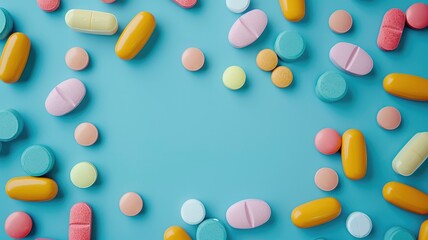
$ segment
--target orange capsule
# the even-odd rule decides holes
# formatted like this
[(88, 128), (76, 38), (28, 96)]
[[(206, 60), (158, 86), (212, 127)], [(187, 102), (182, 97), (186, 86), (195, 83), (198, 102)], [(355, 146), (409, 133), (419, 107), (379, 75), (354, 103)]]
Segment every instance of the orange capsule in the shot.
[(428, 194), (425, 193), (415, 188), (405, 184), (397, 182), (390, 182), (384, 185), (383, 192), (383, 196), (385, 200), (394, 205), (405, 210), (415, 213), (420, 214), (428, 214)]
[(58, 191), (58, 187), (55, 181), (49, 178), (37, 177), (17, 177), (9, 180), (6, 184), (6, 192), (9, 197), (16, 200), (29, 201), (47, 201), (51, 200), (56, 197)]
[(31, 45), (30, 39), (23, 33), (18, 32), (9, 36), (9, 37), (4, 47), (0, 60), (0, 79), (7, 83), (13, 83), (17, 82), (20, 78), (24, 70), (29, 56)]

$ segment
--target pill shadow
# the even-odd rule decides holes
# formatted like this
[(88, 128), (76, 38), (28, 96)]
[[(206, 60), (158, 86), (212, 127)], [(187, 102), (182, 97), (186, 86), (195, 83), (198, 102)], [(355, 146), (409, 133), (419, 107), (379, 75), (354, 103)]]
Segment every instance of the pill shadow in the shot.
[(203, 67), (200, 70), (192, 72), (186, 70), (186, 71), (196, 75), (204, 75), (205, 77), (205, 74), (208, 70), (210, 66), (210, 64), (209, 59), (208, 61), (206, 57), (204, 63)]
[(31, 77), (34, 69), (34, 65), (36, 64), (37, 46), (33, 46), (32, 44), (30, 51), (28, 59), (26, 65), (22, 74), (21, 77), (17, 83), (18, 84), (27, 82)]
[(97, 236), (99, 223), (97, 222), (99, 222), (97, 217), (96, 210), (95, 212), (91, 206), (92, 212), (92, 224), (91, 229), (92, 227), (91, 236), (92, 234), (91, 239), (100, 239)]
[(153, 50), (156, 46), (156, 44), (159, 40), (161, 30), (159, 26), (157, 25), (149, 40), (144, 47), (137, 55), (134, 59), (135, 60), (139, 61), (144, 59), (150, 55), (154, 50)]

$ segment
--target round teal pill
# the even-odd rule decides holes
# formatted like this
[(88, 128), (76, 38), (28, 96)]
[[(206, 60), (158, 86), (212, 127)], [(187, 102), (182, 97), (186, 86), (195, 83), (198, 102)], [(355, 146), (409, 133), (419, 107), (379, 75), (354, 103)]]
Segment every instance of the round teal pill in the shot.
[(407, 230), (401, 227), (397, 226), (390, 228), (386, 233), (384, 239), (385, 240), (415, 240), (414, 236)]
[(280, 58), (281, 60), (286, 61), (295, 60), (299, 58), (304, 52), (306, 47), (305, 43), (303, 39), (299, 33), (294, 31), (285, 31), (281, 33), (280, 33), (277, 38), (275, 42), (274, 49), (277, 54)]
[(316, 84), (316, 94), (320, 100), (327, 102), (335, 102), (340, 100), (346, 95), (347, 91), (347, 84), (345, 79), (337, 72), (330, 71), (321, 75), (318, 80)]
[(227, 239), (227, 235), (226, 230), (222, 223), (219, 220), (215, 219), (208, 219), (199, 224), (196, 234), (196, 239), (199, 240), (225, 240)]
[(21, 117), (19, 113), (17, 111), (10, 109), (6, 110), (4, 110), (0, 111), (0, 141), (6, 142), (14, 139), (17, 138), (22, 131), (23, 126), (23, 122)]
[(53, 167), (55, 161), (54, 156), (50, 150), (46, 147), (41, 145), (34, 145), (27, 148), (24, 152), (21, 157), (21, 165), (23, 169), (28, 175), (33, 176), (40, 176), (44, 175), (50, 171)]
[(0, 7), (0, 40), (4, 40), (5, 39), (11, 34), (13, 27), (13, 20), (11, 16), (7, 10), (3, 8)]

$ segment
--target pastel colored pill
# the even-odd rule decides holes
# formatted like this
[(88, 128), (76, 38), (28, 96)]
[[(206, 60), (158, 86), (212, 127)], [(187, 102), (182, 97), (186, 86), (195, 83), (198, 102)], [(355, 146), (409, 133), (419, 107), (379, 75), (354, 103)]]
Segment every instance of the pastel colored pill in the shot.
[(353, 237), (358, 238), (362, 238), (366, 237), (371, 233), (372, 227), (372, 222), (369, 216), (364, 213), (360, 212), (352, 212), (348, 217), (346, 221), (346, 226), (348, 231)]
[(427, 27), (428, 27), (428, 5), (423, 3), (416, 3), (412, 5), (407, 9), (406, 14), (407, 22), (408, 26), (414, 29), (423, 29)]
[(291, 84), (293, 81), (293, 74), (291, 70), (287, 67), (283, 66), (278, 66), (278, 67), (274, 69), (271, 75), (271, 80), (274, 85), (279, 88), (286, 88), (291, 85)]
[(334, 190), (337, 186), (339, 182), (339, 179), (337, 173), (333, 169), (329, 168), (320, 168), (316, 173), (314, 179), (316, 186), (320, 189), (324, 191), (330, 191)]
[(271, 209), (269, 205), (265, 201), (258, 199), (247, 199), (238, 202), (229, 207), (226, 213), (226, 217), (227, 221), (231, 227), (239, 229), (252, 229), (260, 226), (266, 223), (270, 219), (271, 215)]
[(344, 42), (340, 42), (335, 45), (331, 48), (329, 56), (331, 61), (336, 65), (336, 67), (346, 72), (359, 76), (367, 75), (373, 68), (373, 61), (369, 54), (364, 50), (358, 46), (353, 44)]
[(7, 38), (11, 34), (13, 27), (13, 19), (8, 11), (4, 8), (1, 8), (0, 6), (0, 40), (3, 40)]
[(134, 58), (144, 47), (150, 38), (156, 26), (155, 17), (151, 13), (147, 12), (140, 12), (131, 20), (123, 31), (118, 40), (116, 44), (115, 49), (116, 55), (120, 58), (124, 60), (130, 60)]
[(402, 183), (396, 182), (390, 182), (384, 185), (382, 193), (385, 200), (394, 205), (404, 210), (414, 213), (423, 215), (428, 214), (428, 194), (425, 193), (411, 186)]
[(79, 80), (75, 78), (71, 78), (62, 82), (55, 87), (49, 94), (45, 102), (45, 107), (48, 113), (54, 116), (62, 116), (74, 110), (81, 102), (86, 94), (86, 89), (84, 84)]
[(184, 222), (191, 225), (196, 225), (200, 223), (205, 219), (206, 213), (205, 208), (202, 202), (196, 199), (189, 199), (182, 205), (181, 210), (181, 216)]
[(244, 70), (241, 67), (237, 66), (231, 66), (226, 69), (223, 74), (223, 82), (226, 87), (232, 90), (237, 90), (241, 88), (245, 83), (246, 79), (246, 75)]
[(14, 212), (8, 216), (5, 222), (5, 231), (9, 237), (16, 239), (19, 239), (24, 238), (29, 235), (32, 229), (33, 225), (32, 219), (31, 218), (27, 213), (23, 212)]
[(243, 48), (253, 43), (261, 36), (265, 29), (267, 25), (268, 21), (267, 15), (263, 11), (259, 9), (255, 9), (248, 12), (243, 15), (235, 21), (231, 28), (229, 32), (228, 38), (231, 45), (237, 48)]
[(227, 235), (226, 230), (222, 223), (217, 219), (208, 219), (199, 224), (198, 226), (196, 234), (196, 239), (199, 240), (225, 240), (227, 239)]
[(91, 123), (87, 122), (85, 122), (80, 124), (76, 127), (74, 134), (74, 137), (77, 143), (82, 146), (89, 146), (94, 145), (98, 138), (98, 130), (96, 126)]
[(229, 10), (234, 13), (241, 13), (245, 11), (249, 6), (250, 4), (250, 0), (226, 0), (226, 5)]
[(117, 0), (102, 0), (102, 2), (109, 4), (113, 3)]
[(34, 145), (27, 148), (23, 153), (21, 157), (21, 165), (23, 169), (28, 175), (33, 176), (41, 176), (47, 173), (53, 168), (55, 161), (53, 153), (46, 147), (41, 145)]
[(377, 42), (379, 48), (386, 51), (390, 51), (395, 50), (398, 46), (400, 42), (404, 29), (406, 22), (406, 17), (404, 12), (397, 8), (393, 8), (395, 9), (391, 9), (385, 13), (379, 32)]
[(197, 0), (173, 0), (175, 3), (184, 8), (191, 8), (195, 6), (197, 2)]
[(200, 49), (196, 48), (188, 48), (183, 52), (182, 57), (182, 64), (184, 68), (190, 71), (196, 71), (200, 70), (203, 66), (205, 62), (205, 58), (203, 53)]
[(72, 182), (76, 187), (81, 188), (88, 188), (94, 184), (97, 178), (97, 171), (94, 165), (88, 162), (81, 162), (77, 164), (71, 169), (70, 176), (70, 178)]
[(346, 11), (344, 10), (338, 10), (334, 12), (330, 15), (329, 22), (329, 26), (331, 30), (335, 32), (340, 34), (348, 32), (351, 29), (353, 22), (352, 16)]
[(428, 101), (428, 79), (420, 77), (414, 75), (397, 73), (393, 73), (388, 75), (384, 78), (383, 85), (385, 91), (392, 95), (402, 98), (410, 100), (419, 101)]
[(320, 152), (326, 155), (329, 155), (337, 153), (341, 147), (342, 141), (342, 139), (340, 135), (336, 130), (329, 128), (325, 128), (321, 130), (316, 134), (314, 142), (315, 142), (315, 146), (319, 152)]
[(74, 47), (70, 49), (66, 52), (65, 59), (66, 64), (70, 69), (78, 71), (82, 70), (86, 68), (89, 62), (89, 56), (85, 49), (78, 47)]
[(421, 224), (418, 237), (418, 240), (427, 240), (428, 238), (428, 220), (426, 220)]
[(55, 198), (58, 192), (58, 187), (55, 181), (51, 179), (47, 178), (37, 177), (16, 177), (9, 180), (6, 184), (6, 192), (9, 197), (16, 200), (29, 201), (39, 202), (42, 201), (49, 201)]
[(414, 135), (405, 145), (395, 157), (392, 163), (392, 167), (395, 172), (403, 176), (409, 176), (413, 174), (425, 161), (428, 157), (428, 132), (421, 132)]
[(23, 72), (26, 66), (27, 62), (30, 52), (31, 44), (30, 39), (23, 33), (17, 32), (10, 35), (3, 49), (2, 54), (0, 60), (0, 78), (3, 82), (11, 84), (16, 82), (20, 79)]
[(367, 158), (366, 145), (363, 133), (356, 129), (348, 129), (342, 136), (342, 148), (341, 152), (342, 162), (343, 169), (346, 176), (347, 177), (352, 180), (360, 180), (366, 176), (367, 168)]
[(178, 226), (170, 226), (164, 233), (164, 240), (192, 240), (192, 239), (184, 229)]
[(345, 78), (338, 73), (333, 71), (329, 71), (324, 73), (318, 78), (315, 89), (316, 94), (319, 99), (325, 102), (337, 102), (345, 97), (348, 90), (347, 84)]
[(88, 204), (81, 202), (82, 203), (77, 203), (70, 208), (69, 229), (68, 240), (91, 240), (92, 224), (92, 209)]
[(0, 141), (5, 142), (7, 142), (16, 139), (21, 133), (23, 129), (23, 121), (21, 116), (16, 110), (10, 109), (6, 109), (8, 110), (1, 110), (0, 113)]
[[(403, 228), (398, 226), (396, 226), (391, 228), (385, 233), (384, 240), (415, 240), (414, 236), (406, 229)], [(420, 240), (424, 240), (426, 238), (419, 238)]]
[(383, 128), (387, 130), (393, 130), (399, 127), (399, 126), (401, 122), (401, 116), (400, 112), (395, 108), (390, 106), (386, 106), (388, 107), (385, 107), (380, 110), (379, 111), (377, 115), (377, 121), (379, 125)]
[(104, 12), (95, 11), (89, 10), (75, 9), (71, 9), (66, 13), (65, 17), (65, 21), (68, 27), (76, 31), (90, 34), (105, 35), (113, 35), (117, 32), (118, 28), (118, 23), (116, 17), (112, 14)]
[(277, 67), (278, 63), (278, 57), (274, 51), (270, 49), (262, 49), (258, 54), (256, 58), (256, 63), (259, 68), (264, 71), (271, 71)]
[(288, 21), (295, 22), (301, 21), (304, 18), (305, 14), (305, 0), (279, 0), (280, 5), (282, 12), (284, 16)]
[(47, 12), (52, 12), (58, 9), (60, 5), (60, 0), (37, 0), (37, 5), (38, 3), (39, 8)]
[(124, 215), (129, 216), (135, 216), (141, 212), (143, 208), (143, 201), (139, 194), (134, 192), (128, 192), (123, 195), (120, 200), (119, 205), (121, 211)]
[(302, 56), (305, 50), (306, 46), (305, 42), (302, 37), (298, 32), (294, 31), (285, 31), (281, 33), (280, 33), (276, 39), (274, 47), (275, 51), (281, 60), (286, 61), (290, 61), (295, 60)]
[(324, 224), (333, 220), (339, 216), (341, 212), (341, 204), (337, 199), (330, 197), (310, 201), (297, 207), (292, 211), (291, 215), (291, 219), (294, 225), (300, 228), (307, 228), (314, 227), (319, 225)]

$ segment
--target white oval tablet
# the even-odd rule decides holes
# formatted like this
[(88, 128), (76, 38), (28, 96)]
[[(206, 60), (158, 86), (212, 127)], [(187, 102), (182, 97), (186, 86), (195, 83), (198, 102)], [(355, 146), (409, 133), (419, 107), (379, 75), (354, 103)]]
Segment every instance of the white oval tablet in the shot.
[(245, 11), (249, 6), (250, 4), (250, 0), (226, 0), (226, 5), (229, 10), (234, 13), (241, 13)]
[(372, 229), (372, 222), (369, 216), (361, 212), (352, 212), (348, 217), (346, 222), (346, 226), (349, 233), (353, 236), (357, 238), (363, 238), (369, 235)]
[(184, 222), (191, 225), (196, 225), (202, 222), (205, 218), (206, 212), (203, 203), (196, 199), (189, 199), (182, 205), (181, 212), (181, 216)]

